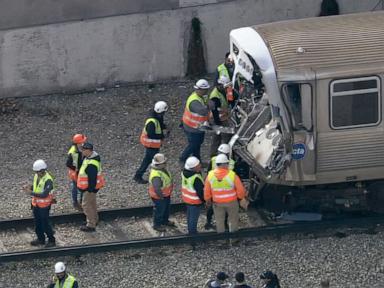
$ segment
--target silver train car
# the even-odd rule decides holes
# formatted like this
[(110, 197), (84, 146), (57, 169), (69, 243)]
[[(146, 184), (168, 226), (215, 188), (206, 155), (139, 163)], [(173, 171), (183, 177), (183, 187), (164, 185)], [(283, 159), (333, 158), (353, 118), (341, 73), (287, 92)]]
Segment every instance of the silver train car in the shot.
[(236, 156), (248, 164), (251, 183), (251, 197), (256, 199), (263, 195), (278, 193), (285, 200), (288, 194), (294, 206), (307, 205), (321, 210), (329, 208), (344, 209), (374, 209), (378, 199), (384, 198), (384, 132), (383, 111), (384, 49), (384, 12), (364, 13), (278, 22), (236, 29), (230, 32), (230, 50), (235, 62), (233, 81), (240, 95), (231, 116), (234, 133), (230, 143)]

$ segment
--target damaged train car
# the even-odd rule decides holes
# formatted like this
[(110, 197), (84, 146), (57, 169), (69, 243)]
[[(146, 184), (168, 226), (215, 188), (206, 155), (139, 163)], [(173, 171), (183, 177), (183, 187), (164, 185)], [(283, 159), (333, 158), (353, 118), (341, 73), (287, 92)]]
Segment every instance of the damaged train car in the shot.
[(344, 210), (377, 209), (377, 200), (384, 197), (384, 150), (383, 95), (384, 63), (384, 11), (337, 16), (313, 18), (272, 23), (236, 29), (230, 32), (230, 50), (235, 62), (233, 81), (239, 95), (231, 114), (234, 133), (230, 143), (235, 156), (245, 162), (249, 168), (249, 179), (252, 184), (250, 194), (252, 199), (268, 199), (268, 195), (278, 195), (282, 206), (288, 205), (290, 209), (307, 209), (321, 211), (329, 209)]

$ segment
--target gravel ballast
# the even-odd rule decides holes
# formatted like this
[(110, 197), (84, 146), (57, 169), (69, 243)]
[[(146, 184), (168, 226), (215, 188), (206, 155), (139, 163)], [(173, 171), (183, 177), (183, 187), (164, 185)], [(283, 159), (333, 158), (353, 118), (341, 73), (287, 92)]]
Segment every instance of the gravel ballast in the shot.
[(256, 287), (262, 287), (258, 276), (264, 269), (270, 269), (278, 274), (281, 280), (282, 287), (302, 288), (311, 287), (318, 287), (321, 279), (330, 279), (332, 287), (384, 287), (383, 232), (376, 235), (353, 235), (346, 238), (329, 238), (290, 240), (279, 241), (275, 240), (264, 241), (248, 240), (239, 246), (225, 249), (214, 247), (218, 244), (210, 243), (200, 247), (197, 251), (193, 251), (187, 246), (143, 249), (120, 252), (54, 259), (50, 258), (42, 260), (27, 261), (22, 263), (6, 263), (1, 266), (0, 281), (0, 287), (46, 287), (53, 274), (53, 267), (56, 261), (61, 260), (66, 262), (69, 270), (78, 278), (82, 287), (90, 288), (96, 287), (202, 287), (207, 279), (215, 275), (219, 271), (225, 271), (232, 276), (239, 271), (243, 271), (247, 276), (250, 283)]
[[(58, 203), (52, 207), (52, 213), (57, 214), (74, 211), (71, 204), (69, 182), (65, 165), (67, 154), (73, 133), (85, 133), (101, 157), (107, 183), (105, 188), (98, 193), (98, 203), (100, 208), (134, 207), (151, 205), (147, 191), (147, 185), (137, 185), (132, 178), (144, 155), (144, 148), (139, 142), (139, 136), (149, 111), (157, 100), (164, 100), (171, 106), (165, 117), (165, 121), (171, 131), (170, 137), (165, 142), (162, 151), (169, 158), (168, 165), (177, 183), (173, 199), (176, 203), (180, 201), (179, 183), (180, 169), (178, 158), (186, 143), (185, 135), (179, 125), (186, 99), (193, 90), (193, 82), (184, 81), (169, 84), (141, 85), (75, 95), (56, 95), (14, 99), (8, 111), (0, 113), (0, 148), (1, 154), (0, 181), (0, 219), (30, 216), (30, 198), (20, 191), (23, 184), (30, 184), (33, 176), (32, 163), (39, 158), (45, 159), (56, 180), (56, 191)], [(208, 135), (203, 154), (206, 162), (209, 142)]]

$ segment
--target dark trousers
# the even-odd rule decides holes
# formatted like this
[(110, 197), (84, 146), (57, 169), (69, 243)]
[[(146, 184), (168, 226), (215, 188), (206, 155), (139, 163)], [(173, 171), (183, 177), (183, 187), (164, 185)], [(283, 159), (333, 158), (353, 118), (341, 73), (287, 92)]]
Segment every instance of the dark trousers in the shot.
[(76, 181), (71, 181), (71, 192), (73, 206), (74, 205), (79, 203), (80, 205), (82, 202), (82, 192), (81, 194), (78, 190)]
[(218, 151), (217, 150), (220, 145), (226, 143), (224, 144), (228, 144), (231, 139), (232, 135), (230, 134), (226, 134), (222, 133), (218, 135), (216, 134), (214, 134), (212, 138), (212, 141), (210, 149), (210, 156), (212, 157), (216, 155), (217, 155)]
[(197, 226), (201, 208), (201, 205), (187, 205), (187, 220), (188, 230), (188, 234), (192, 235), (193, 234), (197, 234)]
[(55, 241), (54, 234), (51, 226), (49, 222), (49, 218), (50, 206), (45, 208), (33, 207), (33, 212), (35, 224), (35, 232), (39, 241), (44, 243), (47, 235), (48, 241), (53, 242)]
[(135, 178), (142, 178), (142, 177), (146, 171), (152, 160), (155, 155), (155, 154), (159, 153), (160, 148), (145, 148), (145, 154), (141, 164), (135, 174)]
[(204, 141), (204, 139), (205, 133), (192, 133), (185, 130), (184, 131), (187, 137), (188, 144), (186, 148), (184, 150), (180, 157), (180, 161), (185, 162), (188, 157), (190, 156), (194, 156), (201, 160), (200, 151), (201, 146)]
[(166, 197), (162, 199), (155, 199), (151, 198), (154, 204), (153, 223), (154, 228), (155, 227), (159, 227), (159, 226), (167, 224), (169, 220), (170, 208), (170, 197)]

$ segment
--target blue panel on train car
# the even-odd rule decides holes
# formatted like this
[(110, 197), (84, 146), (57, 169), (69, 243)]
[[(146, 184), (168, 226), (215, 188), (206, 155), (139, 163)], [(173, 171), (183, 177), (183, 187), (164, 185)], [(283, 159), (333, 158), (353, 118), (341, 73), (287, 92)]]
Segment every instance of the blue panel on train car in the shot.
[(304, 143), (295, 143), (294, 145), (293, 143), (292, 155), (292, 159), (295, 160), (300, 160), (304, 158), (305, 156), (307, 147), (306, 146)]

